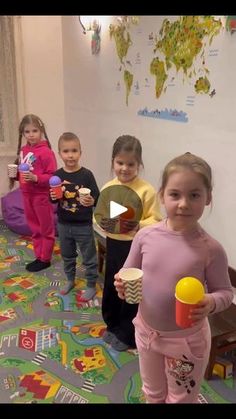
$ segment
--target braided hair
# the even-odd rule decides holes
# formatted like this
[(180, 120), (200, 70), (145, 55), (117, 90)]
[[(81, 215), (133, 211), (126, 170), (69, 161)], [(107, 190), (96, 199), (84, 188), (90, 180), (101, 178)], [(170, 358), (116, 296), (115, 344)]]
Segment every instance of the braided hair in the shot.
[[(25, 126), (31, 124), (38, 128), (46, 140), (50, 149), (51, 149), (51, 145), (48, 136), (46, 132), (45, 126), (41, 119), (37, 116), (33, 114), (26, 114), (22, 119), (19, 125), (18, 132), (19, 134), (18, 139), (17, 152), (17, 156), (14, 162), (14, 164), (19, 164), (20, 162), (20, 153), (22, 145), (22, 138), (24, 134), (24, 132)], [(15, 181), (14, 177), (10, 179), (10, 183), (9, 185), (11, 190), (13, 188)]]

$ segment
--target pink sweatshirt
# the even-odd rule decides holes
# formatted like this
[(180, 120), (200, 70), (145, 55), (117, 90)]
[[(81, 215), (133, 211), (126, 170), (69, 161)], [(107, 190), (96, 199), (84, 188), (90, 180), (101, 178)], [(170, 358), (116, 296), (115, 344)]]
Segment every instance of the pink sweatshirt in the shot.
[(166, 226), (166, 219), (157, 224), (143, 228), (135, 236), (128, 256), (124, 265), (125, 268), (130, 267), (136, 267), (142, 269), (144, 273), (143, 280), (143, 296), (139, 308), (141, 314), (145, 322), (152, 328), (156, 330), (167, 331), (180, 330), (175, 321), (175, 285), (182, 277), (191, 276), (198, 278), (203, 283), (206, 292), (211, 293), (215, 300), (216, 306), (214, 312), (218, 312), (228, 308), (233, 299), (233, 292), (228, 273), (228, 263), (226, 254), (221, 244), (214, 239), (199, 226), (196, 230), (189, 233), (182, 233), (169, 230)]
[(20, 163), (26, 163), (30, 165), (30, 170), (38, 176), (38, 182), (26, 182), (21, 185), (21, 189), (23, 192), (38, 193), (49, 193), (49, 178), (53, 175), (57, 168), (57, 164), (54, 152), (50, 149), (46, 141), (42, 140), (41, 142), (33, 146), (27, 144), (22, 147), (20, 155)]

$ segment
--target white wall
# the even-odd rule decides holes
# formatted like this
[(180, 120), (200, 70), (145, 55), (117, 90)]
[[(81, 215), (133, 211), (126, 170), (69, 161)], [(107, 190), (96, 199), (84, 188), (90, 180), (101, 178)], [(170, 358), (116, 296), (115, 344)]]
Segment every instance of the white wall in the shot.
[[(213, 209), (205, 213), (202, 224), (215, 238), (221, 241), (226, 250), (231, 264), (236, 267), (235, 243), (236, 231), (235, 215), (236, 211), (236, 199), (235, 195), (236, 173), (235, 157), (236, 153), (235, 137), (236, 131), (236, 88), (235, 84), (236, 64), (236, 35), (224, 32), (213, 41), (212, 48), (216, 47), (219, 53), (218, 60), (207, 56), (207, 64), (211, 70), (210, 77), (217, 94), (211, 99), (208, 95), (197, 95), (194, 108), (187, 110), (190, 117), (187, 124), (136, 116), (137, 111), (144, 106), (162, 108), (166, 106), (186, 110), (183, 94), (187, 90), (182, 84), (182, 78), (175, 74), (175, 88), (168, 87), (167, 93), (157, 100), (154, 93), (155, 80), (149, 75), (150, 89), (140, 89), (140, 95), (130, 94), (128, 108), (124, 99), (125, 94), (123, 84), (119, 93), (116, 89), (116, 82), (122, 79), (114, 43), (109, 39), (108, 27), (112, 20), (108, 15), (102, 25), (100, 55), (92, 55), (90, 47), (91, 32), (83, 35), (77, 16), (21, 16), (24, 55), (25, 113), (33, 112), (39, 115), (45, 123), (53, 148), (57, 152), (57, 139), (64, 130), (73, 131), (80, 136), (83, 150), (82, 163), (93, 171), (100, 187), (110, 176), (111, 151), (113, 143), (118, 136), (125, 133), (136, 135), (142, 142), (145, 168), (143, 176), (158, 188), (161, 171), (166, 163), (173, 157), (186, 151), (198, 154), (207, 160), (212, 167), (214, 175), (214, 184)], [(127, 58), (134, 62), (135, 55), (140, 51), (142, 62), (141, 66), (133, 64), (132, 71), (142, 87), (142, 82), (148, 73), (148, 68), (153, 47), (147, 45), (147, 37), (151, 30), (157, 33), (163, 18), (159, 16), (142, 16), (140, 20), (141, 34), (135, 29), (131, 29), (131, 34), (134, 41)], [(192, 87), (189, 83), (187, 91), (192, 93)]]
[[(67, 86), (66, 79), (64, 87), (64, 69), (62, 39), (62, 16), (19, 16), (20, 31), (16, 34), (17, 44), (16, 46), (17, 50), (18, 61), (21, 61), (18, 70), (18, 78), (21, 82), (21, 89), (19, 89), (19, 98), (20, 120), (26, 113), (33, 113), (39, 116), (45, 124), (50, 141), (58, 159), (58, 164), (61, 165), (61, 161), (57, 154), (57, 145), (58, 139), (62, 132), (73, 129), (73, 124), (65, 126), (65, 113), (64, 90)], [(18, 138), (18, 134), (16, 131), (15, 145), (14, 149), (9, 151), (10, 157), (1, 157), (0, 178), (0, 196), (6, 195), (8, 188), (8, 183), (6, 165), (15, 159)], [(74, 52), (70, 50), (71, 46), (66, 44), (70, 51), (72, 58)], [(75, 68), (75, 74), (78, 73), (78, 68)]]
[[(21, 39), (17, 39), (17, 56), (21, 58), (22, 70), (22, 78), (18, 75), (17, 80), (23, 79), (19, 91), (25, 97), (19, 97), (19, 110), (23, 113), (19, 115), (20, 120), (26, 113), (33, 113), (39, 116), (45, 124), (50, 141), (57, 157), (57, 143), (59, 136), (64, 130), (65, 124), (64, 101), (63, 63), (62, 46), (61, 16), (22, 16), (19, 18), (21, 29), (16, 35)], [(18, 133), (16, 132), (15, 146), (14, 150), (9, 150), (9, 156), (1, 157), (0, 178), (0, 196), (5, 195), (9, 191), (6, 165), (15, 160), (18, 137)], [(59, 157), (57, 162), (61, 164)], [(1, 215), (1, 204), (0, 206), (0, 217)], [(20, 71), (19, 65), (18, 71)]]
[(64, 118), (64, 92), (63, 69), (62, 43), (61, 20), (61, 16), (21, 16), (24, 71), (25, 99), (25, 113), (33, 113), (39, 116), (45, 124), (48, 135), (54, 149), (57, 150), (57, 141), (60, 135), (64, 130), (65, 119)]
[[(136, 29), (130, 30), (134, 42), (127, 57), (134, 63), (137, 52), (141, 54), (142, 66), (133, 64), (131, 71), (135, 74), (135, 80), (139, 80), (141, 85), (147, 74), (151, 85), (150, 89), (143, 89), (136, 97), (133, 90), (130, 95), (128, 108), (125, 104), (123, 85), (118, 93), (115, 86), (121, 75), (114, 42), (110, 40), (108, 31), (109, 19), (102, 26), (102, 41), (100, 54), (96, 56), (91, 54), (90, 45), (91, 32), (83, 35), (77, 16), (63, 16), (62, 21), (62, 30), (64, 65), (65, 107), (66, 127), (80, 135), (84, 152), (84, 164), (93, 170), (100, 187), (110, 176), (110, 161), (112, 145), (118, 136), (125, 133), (136, 135), (142, 141), (145, 170), (143, 176), (158, 188), (161, 171), (166, 163), (175, 156), (187, 151), (195, 153), (206, 159), (212, 167), (214, 176), (214, 193), (212, 210), (206, 212), (201, 223), (216, 239), (220, 240), (227, 252), (231, 264), (236, 268), (235, 240), (236, 234), (235, 216), (236, 212), (236, 196), (235, 192), (236, 176), (235, 158), (236, 154), (236, 88), (235, 84), (236, 64), (236, 35), (223, 32), (213, 41), (211, 48), (216, 48), (218, 52), (217, 59), (206, 54), (206, 65), (211, 70), (209, 77), (217, 94), (212, 98), (208, 95), (196, 95), (194, 107), (187, 109), (184, 94), (192, 94), (193, 90), (191, 83), (183, 85), (181, 74), (177, 75), (174, 71), (175, 87), (168, 87), (166, 94), (157, 100), (154, 93), (155, 80), (148, 72), (150, 60), (153, 55), (153, 47), (148, 45), (147, 41), (149, 32), (158, 33), (163, 17), (157, 16), (142, 16), (140, 20), (141, 32)], [(186, 111), (189, 115), (189, 123), (180, 123), (137, 116), (137, 111), (145, 106), (152, 109), (166, 107)]]

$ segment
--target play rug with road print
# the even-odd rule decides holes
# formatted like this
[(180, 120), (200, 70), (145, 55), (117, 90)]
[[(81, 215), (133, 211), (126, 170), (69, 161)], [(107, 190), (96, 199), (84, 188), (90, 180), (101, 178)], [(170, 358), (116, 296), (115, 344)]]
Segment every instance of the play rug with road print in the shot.
[[(117, 352), (101, 339), (105, 329), (101, 314), (102, 280), (97, 286), (97, 294), (90, 303), (80, 303), (78, 297), (85, 286), (84, 271), (78, 255), (78, 263), (76, 287), (66, 296), (59, 295), (59, 289), (65, 282), (59, 246), (55, 245), (52, 267), (38, 273), (30, 273), (25, 270), (25, 264), (33, 259), (32, 244), (30, 238), (17, 235), (8, 230), (1, 220), (0, 225), (0, 403), (55, 403), (59, 404), (98, 403), (144, 403), (139, 372), (137, 351)], [(235, 376), (225, 381), (215, 376), (210, 382), (203, 381), (199, 403), (236, 403)]]

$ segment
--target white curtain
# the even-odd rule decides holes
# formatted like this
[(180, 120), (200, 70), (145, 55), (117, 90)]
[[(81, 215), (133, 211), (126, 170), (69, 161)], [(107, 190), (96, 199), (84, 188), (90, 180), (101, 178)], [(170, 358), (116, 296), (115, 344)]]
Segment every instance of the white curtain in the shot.
[(0, 154), (7, 154), (9, 152), (13, 153), (13, 149), (16, 149), (17, 145), (17, 139), (18, 117), (17, 94), (16, 61), (15, 49), (14, 32), (14, 16), (0, 16)]

